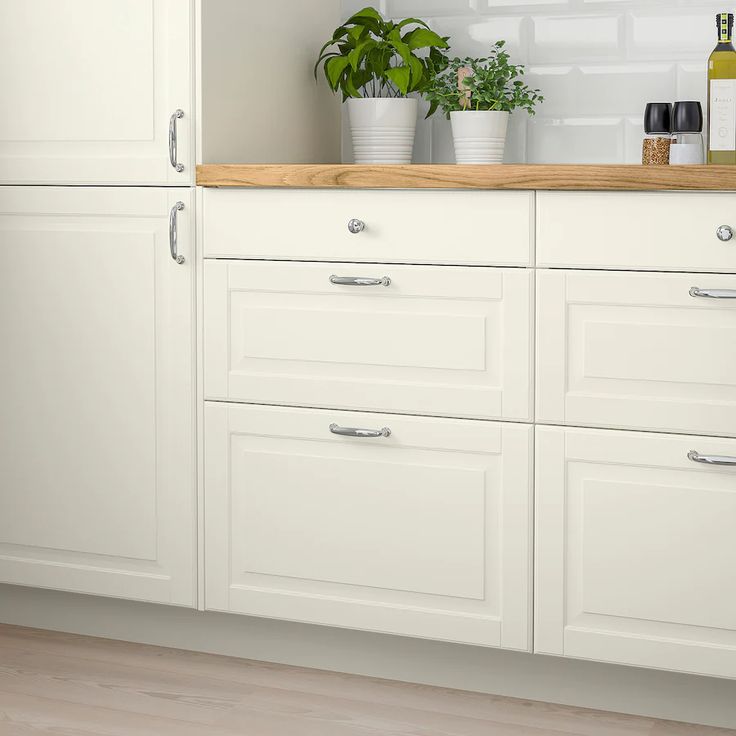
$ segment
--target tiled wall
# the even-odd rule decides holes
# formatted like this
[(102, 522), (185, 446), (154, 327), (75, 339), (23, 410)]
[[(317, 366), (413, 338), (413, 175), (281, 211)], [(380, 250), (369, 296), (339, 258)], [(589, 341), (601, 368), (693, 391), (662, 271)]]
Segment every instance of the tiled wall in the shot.
[[(452, 55), (484, 56), (493, 41), (504, 38), (515, 62), (527, 64), (527, 82), (542, 89), (547, 99), (533, 119), (523, 114), (514, 114), (507, 147), (508, 162), (552, 163), (557, 162), (586, 163), (640, 162), (643, 109), (647, 101), (706, 100), (706, 61), (716, 42), (715, 13), (735, 8), (708, 0), (510, 0), (378, 0), (373, 4), (389, 17), (419, 16), (439, 33), (451, 36)], [(454, 162), (449, 124), (440, 113), (428, 122), (420, 123), (415, 150), (415, 162)], [(342, 0), (345, 17), (371, 2)], [(350, 143), (346, 134), (344, 149), (346, 160), (350, 160)]]

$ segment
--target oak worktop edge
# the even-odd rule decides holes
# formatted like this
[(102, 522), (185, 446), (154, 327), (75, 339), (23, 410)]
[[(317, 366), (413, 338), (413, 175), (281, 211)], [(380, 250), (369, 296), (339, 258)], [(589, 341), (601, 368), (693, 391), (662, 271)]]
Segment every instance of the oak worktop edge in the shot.
[(370, 165), (335, 164), (205, 164), (197, 166), (197, 185), (205, 187), (380, 189), (449, 189), (599, 191), (736, 191), (736, 166), (670, 166), (610, 165)]

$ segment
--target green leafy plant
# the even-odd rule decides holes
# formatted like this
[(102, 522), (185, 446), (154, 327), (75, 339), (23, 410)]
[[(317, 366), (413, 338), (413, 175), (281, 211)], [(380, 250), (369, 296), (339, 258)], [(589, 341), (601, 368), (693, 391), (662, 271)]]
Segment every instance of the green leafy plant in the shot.
[(468, 110), (497, 111), (511, 112), (516, 109), (524, 109), (531, 115), (535, 115), (535, 106), (544, 100), (539, 90), (530, 88), (522, 80), (525, 70), (524, 66), (512, 64), (508, 53), (504, 49), (505, 41), (500, 40), (492, 46), (489, 57), (483, 58), (453, 58), (444, 69), (435, 76), (424, 92), (424, 96), (431, 103), (427, 118), (440, 107), (449, 119), (450, 112)]
[(423, 92), (439, 72), (447, 66), (447, 58), (442, 50), (448, 48), (447, 37), (441, 37), (419, 19), (409, 18), (395, 22), (385, 20), (375, 8), (366, 7), (355, 14), (334, 31), (332, 38), (322, 47), (315, 68), (315, 77), (321, 64), (330, 87), (334, 92), (341, 91), (343, 99), (366, 97), (404, 97), (413, 92)]

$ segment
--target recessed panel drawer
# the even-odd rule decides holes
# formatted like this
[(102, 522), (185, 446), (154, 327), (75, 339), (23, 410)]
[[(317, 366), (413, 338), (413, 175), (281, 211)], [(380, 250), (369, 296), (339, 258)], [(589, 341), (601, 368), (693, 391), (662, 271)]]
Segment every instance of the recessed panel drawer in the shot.
[(241, 405), (207, 402), (205, 410), (206, 609), (526, 650), (529, 646), (530, 531), (531, 427), (527, 425)]
[(524, 269), (509, 269), (353, 264), (286, 263), (214, 260), (205, 262), (205, 393), (207, 399), (478, 418), (531, 420), (532, 273)]
[(736, 436), (736, 275), (612, 273), (584, 271), (539, 271), (537, 275), (537, 421), (691, 433)]
[(723, 193), (697, 193), (639, 192), (635, 193), (559, 192), (538, 192), (537, 197), (537, 265), (548, 267), (572, 267), (667, 271), (736, 272), (736, 235), (730, 236), (731, 231), (736, 233), (736, 195)]
[(716, 676), (736, 678), (736, 590), (732, 583), (736, 559), (736, 440), (717, 438), (539, 426), (536, 431), (536, 603), (535, 648), (537, 652)]
[(529, 265), (531, 261), (533, 229), (533, 192), (419, 191), (282, 191), (251, 189), (203, 189), (204, 257), (318, 261), (514, 265)]

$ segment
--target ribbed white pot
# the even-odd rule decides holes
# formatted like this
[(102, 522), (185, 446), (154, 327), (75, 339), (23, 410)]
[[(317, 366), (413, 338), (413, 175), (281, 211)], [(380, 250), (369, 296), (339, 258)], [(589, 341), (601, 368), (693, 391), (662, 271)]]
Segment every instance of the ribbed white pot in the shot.
[(411, 164), (415, 135), (418, 104), (416, 99), (400, 98), (354, 98), (347, 101), (353, 146), (355, 164)]
[(508, 125), (509, 113), (501, 111), (459, 111), (450, 113), (456, 160), (457, 164), (499, 164), (503, 162)]

